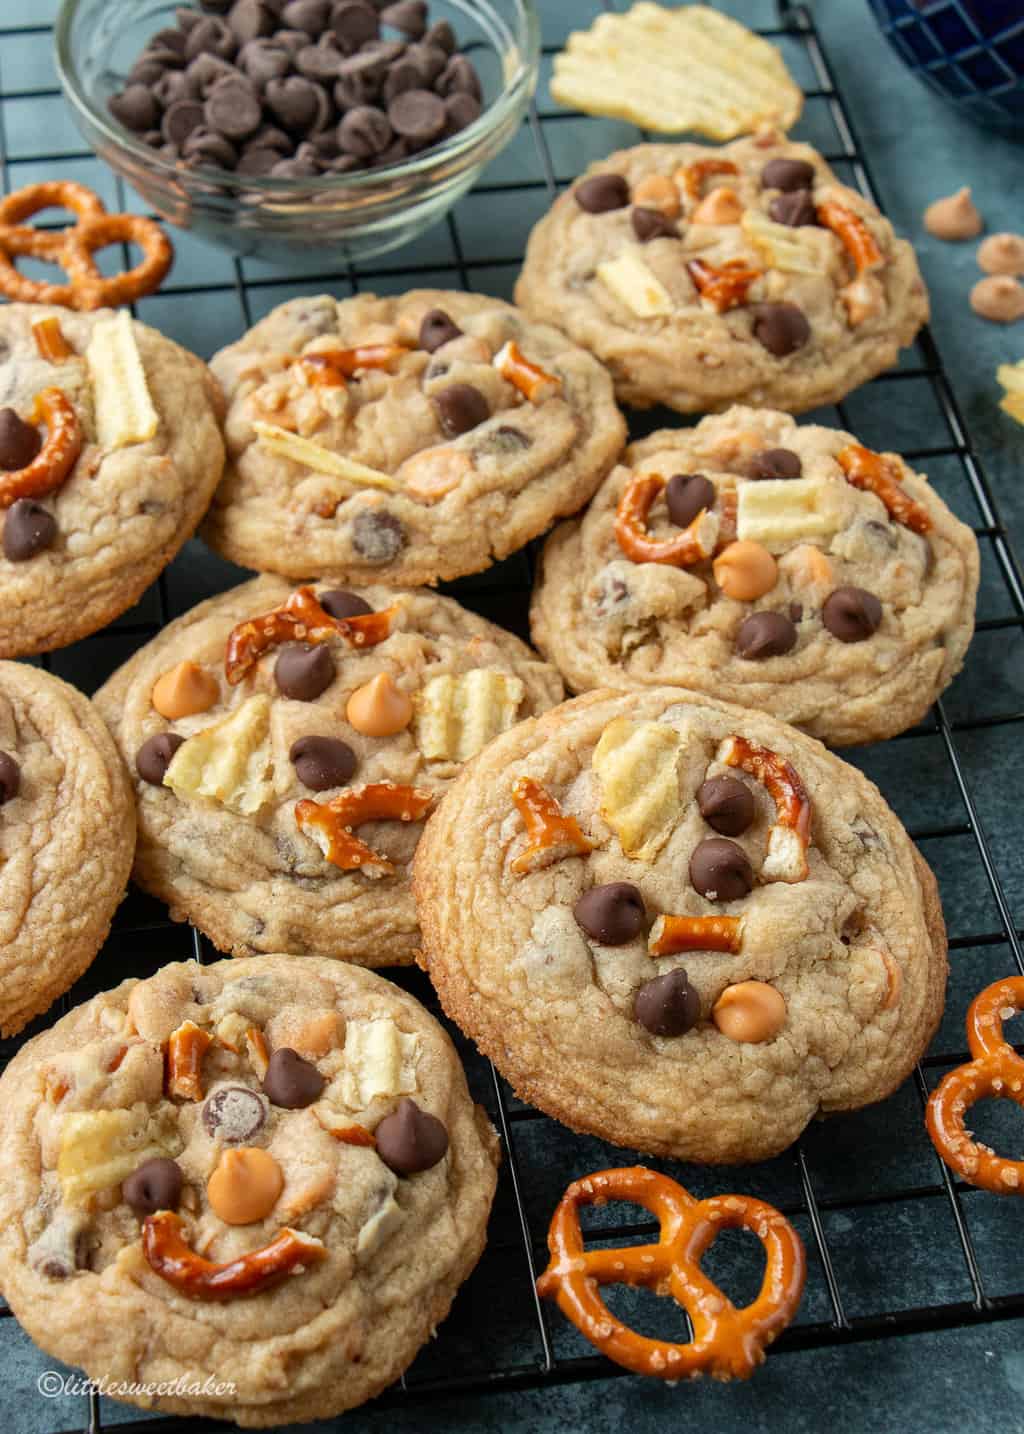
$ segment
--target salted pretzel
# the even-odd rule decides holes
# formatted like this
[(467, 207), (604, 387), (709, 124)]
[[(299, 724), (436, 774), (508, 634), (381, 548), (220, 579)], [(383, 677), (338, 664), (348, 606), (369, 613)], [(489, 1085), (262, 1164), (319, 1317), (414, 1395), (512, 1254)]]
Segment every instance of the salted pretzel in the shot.
[(706, 950), (737, 954), (742, 948), (742, 918), (724, 915), (700, 916), (669, 915), (658, 916), (651, 929), (648, 944), (649, 953), (658, 956), (697, 950)]
[(864, 221), (851, 209), (834, 200), (826, 200), (817, 206), (816, 215), (820, 224), (835, 233), (848, 253), (858, 276), (881, 267), (885, 261), (884, 255)]
[(161, 1210), (147, 1217), (143, 1225), (142, 1248), (147, 1262), (157, 1275), (185, 1295), (202, 1300), (224, 1300), (257, 1293), (293, 1273), (298, 1273), (326, 1258), (326, 1250), (320, 1239), (286, 1227), (266, 1246), (222, 1263), (212, 1262), (197, 1254), (182, 1236), (183, 1222), (173, 1211)]
[[(764, 1359), (765, 1348), (790, 1323), (800, 1303), (807, 1271), (803, 1245), (793, 1226), (773, 1207), (750, 1196), (720, 1195), (698, 1202), (676, 1181), (641, 1166), (601, 1171), (570, 1184), (554, 1214), (548, 1236), (551, 1261), (536, 1285), (540, 1295), (555, 1298), (561, 1310), (604, 1355), (633, 1372), (673, 1380), (706, 1373), (718, 1379), (747, 1378)], [(738, 1310), (700, 1267), (701, 1258), (723, 1229), (744, 1228), (755, 1234), (765, 1248), (766, 1266), (760, 1291), (752, 1303)], [(692, 1342), (681, 1344), (644, 1337), (617, 1320), (600, 1297), (599, 1286), (614, 1283), (650, 1288), (659, 1294), (670, 1294), (688, 1313), (695, 1333)], [(585, 1249), (577, 1211), (581, 1205), (602, 1204), (611, 1199), (641, 1205), (659, 1220), (658, 1242), (641, 1246)]]
[(615, 518), (614, 531), (619, 547), (634, 562), (651, 562), (686, 567), (709, 557), (714, 552), (719, 530), (717, 515), (703, 508), (677, 536), (661, 540), (650, 537), (646, 528), (647, 518), (654, 503), (664, 489), (666, 481), (661, 475), (636, 473), (632, 476), (619, 501)]
[(409, 352), (406, 347), (395, 344), (371, 344), (345, 349), (315, 351), (301, 356), (294, 362), (311, 386), (344, 386), (345, 380), (354, 377), (359, 370), (374, 369), (385, 369)]
[(225, 649), (225, 674), (230, 685), (237, 685), (266, 651), (289, 641), (322, 642), (333, 636), (339, 636), (353, 647), (366, 647), (378, 644), (390, 636), (392, 619), (398, 609), (394, 607), (342, 619), (333, 618), (321, 605), (310, 588), (303, 586), (294, 591), (282, 605), (268, 613), (247, 619), (233, 628), (228, 637)]
[(296, 804), (295, 817), (298, 828), (318, 844), (327, 860), (342, 870), (361, 870), (371, 878), (394, 873), (394, 865), (354, 835), (353, 828), (365, 822), (382, 820), (415, 821), (425, 816), (433, 800), (432, 793), (417, 788), (384, 781), (347, 789), (324, 803), (305, 798)]
[(776, 805), (776, 820), (770, 829), (767, 852), (761, 873), (763, 881), (780, 880), (787, 883), (802, 882), (808, 875), (806, 851), (810, 837), (811, 801), (801, 779), (790, 763), (772, 750), (753, 743), (737, 734), (724, 739), (717, 753), (718, 759), (726, 765), (745, 771), (764, 786)]
[(1024, 1161), (999, 1157), (989, 1148), (974, 1140), (965, 1127), (966, 1113), (977, 1101), (988, 1098), (1010, 1099), (1024, 1110), (1024, 1060), (1003, 1036), (1003, 1021), (1024, 1009), (1024, 976), (1000, 979), (983, 990), (971, 1003), (966, 1024), (969, 1044), (973, 1060), (950, 1071), (929, 1098), (925, 1122), (934, 1146), (945, 1163), (968, 1183), (993, 1193), (1024, 1195)]
[(716, 158), (706, 158), (692, 162), (678, 169), (674, 177), (689, 199), (696, 201), (700, 199), (705, 181), (711, 174), (728, 174), (735, 175), (739, 173), (737, 165), (733, 161)]
[(932, 519), (927, 509), (909, 497), (900, 484), (894, 465), (884, 456), (856, 442), (846, 446), (836, 457), (848, 482), (856, 488), (874, 493), (882, 502), (890, 516), (899, 523), (922, 535), (926, 534), (932, 528)]
[(587, 854), (595, 848), (582, 832), (576, 818), (563, 815), (559, 803), (533, 778), (521, 777), (515, 783), (512, 791), (513, 801), (525, 825), (529, 843), (512, 862), (512, 870), (519, 875), (533, 872), (568, 856)]
[(739, 259), (728, 260), (716, 267), (702, 259), (696, 258), (686, 263), (686, 268), (701, 298), (706, 299), (719, 314), (745, 303), (751, 285), (761, 277), (762, 271), (749, 267), (745, 260)]
[(53, 492), (64, 483), (78, 459), (83, 445), (82, 429), (73, 405), (59, 388), (52, 387), (41, 390), (35, 397), (28, 421), (33, 427), (45, 423), (47, 432), (45, 441), (35, 458), (23, 468), (0, 474), (0, 508), (7, 508), (20, 498), (37, 498)]
[[(81, 311), (129, 303), (157, 289), (171, 266), (174, 248), (162, 229), (152, 220), (133, 214), (110, 214), (94, 192), (74, 181), (45, 181), (25, 187), (0, 199), (0, 292), (15, 301), (56, 304)], [(131, 269), (111, 277), (102, 276), (93, 259), (94, 252), (118, 241), (135, 243), (143, 252), (143, 260)], [(30, 279), (17, 271), (14, 259), (28, 256), (56, 264), (64, 270), (69, 282), (63, 285)], [(69, 210), (76, 215), (75, 225), (52, 232), (25, 226), (21, 222), (52, 206)]]
[(214, 1038), (192, 1021), (186, 1021), (168, 1037), (166, 1053), (166, 1089), (169, 1096), (196, 1101), (203, 1099), (201, 1072), (203, 1059)]
[(557, 394), (562, 389), (562, 380), (526, 358), (514, 341), (508, 340), (492, 360), (492, 365), (505, 380), (510, 383), (529, 401), (535, 403), (543, 402)]

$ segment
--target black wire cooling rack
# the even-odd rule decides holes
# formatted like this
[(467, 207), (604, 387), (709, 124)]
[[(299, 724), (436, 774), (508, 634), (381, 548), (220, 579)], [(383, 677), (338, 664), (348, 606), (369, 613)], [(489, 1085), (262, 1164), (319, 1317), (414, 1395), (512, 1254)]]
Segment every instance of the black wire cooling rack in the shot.
[[(934, 1154), (923, 1129), (923, 1103), (944, 1072), (967, 1058), (962, 1020), (972, 995), (998, 976), (1024, 971), (1023, 945), (998, 868), (1013, 833), (997, 832), (982, 797), (1024, 721), (1015, 683), (1004, 681), (1007, 646), (1019, 645), (1024, 627), (1024, 580), (934, 341), (925, 330), (898, 367), (818, 417), (926, 467), (937, 489), (974, 528), (983, 552), (983, 578), (977, 634), (966, 672), (924, 722), (896, 741), (846, 754), (877, 780), (938, 873), (950, 932), (951, 976), (947, 1014), (933, 1047), (904, 1088), (881, 1106), (814, 1125), (788, 1153), (766, 1164), (722, 1172), (653, 1161), (700, 1195), (731, 1188), (777, 1203), (802, 1231), (811, 1269), (803, 1308), (772, 1354), (880, 1340), (1024, 1315), (1024, 1270), (1001, 1255), (1015, 1243), (1012, 1205), (955, 1181)], [(414, 1410), (429, 1400), (605, 1378), (621, 1371), (591, 1350), (559, 1314), (538, 1301), (532, 1282), (544, 1264), (546, 1224), (566, 1182), (593, 1169), (631, 1162), (630, 1154), (574, 1134), (516, 1099), (495, 1070), (451, 1027), (475, 1096), (488, 1110), (502, 1137), (505, 1156), (485, 1255), (434, 1341), (377, 1404)], [(221, 256), (215, 273), (194, 278), (187, 238), (179, 243), (179, 265), (160, 295), (136, 306), (140, 317), (205, 353), (236, 336), (276, 303), (295, 293), (454, 285), (508, 294), (521, 260), (521, 239), (553, 197), (591, 158), (636, 140), (636, 130), (533, 106), (509, 162), (499, 161), (422, 250), (378, 264), (292, 272)], [(118, 209), (137, 203), (81, 146), (66, 124), (45, 122), (61, 100), (51, 70), (22, 56), (49, 36), (49, 24), (12, 24), (0, 7), (0, 173), (5, 191), (39, 178), (73, 175), (95, 185), (103, 178)], [(877, 199), (868, 167), (809, 9), (781, 2), (777, 24), (759, 30), (781, 48), (808, 102), (797, 134), (814, 142), (842, 177)], [(179, 611), (239, 576), (191, 544), (134, 611), (101, 634), (41, 662), (89, 690)], [(217, 957), (196, 930), (171, 924), (161, 906), (132, 890), (101, 955), (53, 1015), (130, 974), (147, 974), (170, 959)], [(524, 635), (536, 544), (487, 572), (448, 587), (464, 604)], [(137, 1431), (164, 1428), (167, 1421), (113, 1406), (93, 1392), (65, 1400), (51, 1427), (99, 1430), (109, 1421)], [(738, 1302), (753, 1295), (760, 1278), (760, 1252), (724, 1238), (704, 1262)], [(624, 1223), (613, 1207), (586, 1212), (595, 1241), (623, 1244), (649, 1238), (655, 1226), (643, 1218)], [(637, 1291), (606, 1291), (611, 1305), (653, 1333), (651, 1311)], [(1011, 1123), (978, 1107), (975, 1128), (1012, 1150)], [(417, 970), (388, 972), (440, 1015), (428, 982)], [(57, 143), (40, 149), (29, 137), (24, 104), (40, 119), (30, 134), (53, 134)], [(657, 412), (634, 423), (634, 437), (676, 417)], [(217, 332), (204, 347), (195, 334), (206, 313)], [(45, 1020), (0, 1048), (4, 1062)], [(175, 1427), (216, 1428), (215, 1421), (188, 1418)], [(11, 1312), (0, 1302), (0, 1342)]]

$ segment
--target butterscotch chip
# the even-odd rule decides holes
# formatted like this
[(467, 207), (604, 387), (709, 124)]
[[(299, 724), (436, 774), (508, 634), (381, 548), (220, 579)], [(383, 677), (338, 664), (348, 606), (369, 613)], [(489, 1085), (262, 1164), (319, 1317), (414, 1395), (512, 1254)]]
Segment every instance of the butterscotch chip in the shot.
[(162, 716), (170, 720), (198, 714), (208, 710), (217, 702), (220, 696), (220, 687), (215, 677), (190, 660), (184, 660), (159, 677), (153, 688), (151, 699), (154, 708)]

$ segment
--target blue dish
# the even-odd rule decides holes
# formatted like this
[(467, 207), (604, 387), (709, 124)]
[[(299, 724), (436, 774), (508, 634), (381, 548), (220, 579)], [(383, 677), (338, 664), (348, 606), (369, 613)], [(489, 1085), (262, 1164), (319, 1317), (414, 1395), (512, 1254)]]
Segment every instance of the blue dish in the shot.
[(981, 125), (998, 129), (1017, 138), (1024, 137), (1024, 0), (869, 0), (869, 5), (884, 35), (908, 68), (938, 94), (954, 104), (962, 114)]

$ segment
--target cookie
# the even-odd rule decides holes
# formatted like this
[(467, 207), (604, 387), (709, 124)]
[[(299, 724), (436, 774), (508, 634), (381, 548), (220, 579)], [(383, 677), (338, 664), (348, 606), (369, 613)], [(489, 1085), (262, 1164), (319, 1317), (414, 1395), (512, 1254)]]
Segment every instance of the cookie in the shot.
[(868, 200), (840, 183), (817, 152), (769, 130), (724, 146), (649, 144), (619, 152), (593, 165), (532, 230), (515, 298), (526, 312), (552, 322), (609, 366), (618, 398), (639, 408), (660, 403), (683, 412), (712, 412), (739, 401), (798, 412), (835, 401), (891, 365), (928, 317), (928, 298), (912, 249)]
[(134, 604), (197, 527), (222, 472), (224, 453), (218, 422), (219, 392), (202, 361), (122, 311), (74, 312), (42, 305), (11, 304), (0, 307), (0, 507), (3, 511), (0, 557), (0, 656), (11, 657), (60, 648), (103, 627)]
[(169, 904), (173, 918), (193, 921), (221, 949), (238, 956), (276, 950), (334, 956), (374, 967), (412, 961), (419, 939), (410, 884), (411, 860), (425, 820), (466, 759), (521, 717), (538, 714), (563, 698), (559, 676), (516, 638), (432, 592), (398, 592), (373, 585), (354, 593), (323, 584), (299, 588), (267, 575), (198, 605), (138, 652), (103, 687), (95, 698), (134, 777), (140, 830), (134, 879)]
[(423, 289), (397, 298), (304, 298), (285, 303), (211, 361), (229, 399), (225, 430), (230, 461), (202, 534), (213, 548), (242, 565), (295, 578), (329, 574), (345, 582), (429, 583), (483, 570), (585, 503), (620, 453), (626, 434), (605, 369), (546, 324), (529, 322), (510, 305), (479, 295)]
[(848, 433), (797, 423), (785, 414), (737, 407), (687, 430), (662, 430), (631, 446), (582, 518), (557, 527), (546, 545), (532, 611), (533, 638), (577, 692), (600, 686), (640, 688), (668, 683), (762, 709), (836, 746), (889, 738), (916, 723), (961, 668), (973, 631), (980, 558), (974, 535), (897, 455), (875, 455)]
[(880, 1101), (903, 1081), (928, 1044), (942, 1012), (947, 965), (945, 932), (934, 879), (875, 786), (813, 739), (767, 716), (676, 689), (660, 688), (638, 693), (592, 692), (506, 732), (467, 767), (434, 815), (417, 852), (414, 879), (427, 967), (445, 1009), (512, 1083), (518, 1095), (573, 1128), (640, 1151), (708, 1163), (763, 1160), (790, 1145), (814, 1116)]
[(0, 1034), (10, 1037), (45, 1010), (87, 969), (103, 943), (129, 877), (135, 842), (134, 804), (128, 777), (106, 727), (86, 697), (56, 677), (29, 665), (0, 661)]
[(171, 964), (146, 981), (129, 980), (76, 1009), (17, 1053), (0, 1082), (0, 1129), (7, 1166), (0, 1197), (0, 1285), (18, 1321), (46, 1352), (112, 1384), (152, 1385), (130, 1401), (167, 1412), (205, 1414), (255, 1428), (330, 1416), (372, 1397), (399, 1375), (432, 1332), (481, 1254), (496, 1175), (497, 1139), (482, 1111), (472, 1104), (455, 1050), (441, 1028), (413, 998), (373, 974), (332, 961), (266, 956), (238, 962)]

